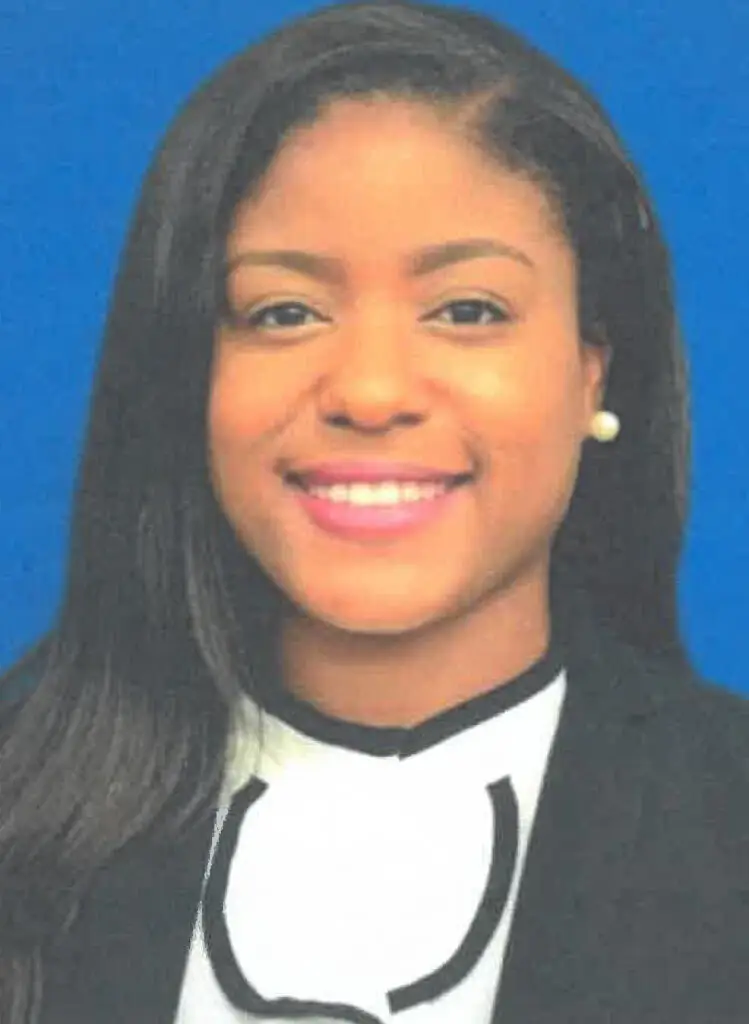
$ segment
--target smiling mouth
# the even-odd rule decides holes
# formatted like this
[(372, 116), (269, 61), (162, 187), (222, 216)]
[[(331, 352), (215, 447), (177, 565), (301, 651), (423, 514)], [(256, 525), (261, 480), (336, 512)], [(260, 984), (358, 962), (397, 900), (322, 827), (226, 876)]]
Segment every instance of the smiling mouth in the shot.
[(358, 508), (382, 508), (406, 506), (434, 500), (441, 497), (472, 480), (472, 474), (466, 473), (427, 480), (417, 480), (339, 481), (329, 484), (307, 479), (299, 474), (291, 473), (286, 476), (287, 484), (318, 500), (344, 506), (348, 505)]

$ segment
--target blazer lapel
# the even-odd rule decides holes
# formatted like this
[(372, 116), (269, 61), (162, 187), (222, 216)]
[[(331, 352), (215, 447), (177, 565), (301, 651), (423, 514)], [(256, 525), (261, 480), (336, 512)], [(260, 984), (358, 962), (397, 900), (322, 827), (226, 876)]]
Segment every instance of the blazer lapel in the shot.
[(627, 863), (635, 856), (641, 808), (649, 780), (646, 758), (641, 753), (645, 735), (644, 723), (669, 698), (653, 684), (632, 651), (583, 628), (570, 638), (565, 653), (568, 672), (568, 690), (534, 825), (494, 1014), (494, 1024), (548, 1024), (614, 1021), (609, 1012), (622, 976), (607, 939), (619, 899), (625, 888)]

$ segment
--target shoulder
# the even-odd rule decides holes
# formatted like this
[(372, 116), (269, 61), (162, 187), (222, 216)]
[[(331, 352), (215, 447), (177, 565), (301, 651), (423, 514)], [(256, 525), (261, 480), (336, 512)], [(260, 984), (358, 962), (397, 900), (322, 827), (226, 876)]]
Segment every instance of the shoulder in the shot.
[(673, 666), (648, 662), (644, 678), (658, 693), (657, 710), (641, 719), (632, 734), (635, 741), (631, 749), (645, 785), (644, 818), (653, 836), (668, 834), (664, 847), (672, 849), (672, 867), (678, 862), (688, 865), (722, 864), (723, 884), (730, 887), (749, 883), (749, 723), (749, 702), (745, 697), (705, 679), (688, 666)]
[(691, 669), (683, 670), (687, 693), (683, 701), (685, 714), (697, 716), (706, 728), (727, 728), (735, 732), (737, 737), (749, 734), (749, 696), (729, 689), (714, 681), (706, 679)]
[(700, 676), (691, 669), (682, 670), (679, 696), (671, 702), (670, 711), (663, 716), (662, 729), (679, 742), (678, 747), (686, 752), (701, 769), (706, 783), (713, 782), (727, 788), (732, 784), (739, 788), (743, 799), (749, 786), (749, 700), (743, 695), (733, 692)]
[(607, 722), (623, 725), (630, 755), (643, 758), (655, 789), (661, 785), (686, 792), (690, 788), (696, 795), (720, 788), (726, 796), (745, 801), (749, 786), (749, 699), (703, 677), (682, 653), (660, 657), (637, 650), (609, 631), (597, 626), (594, 631), (586, 631), (584, 645), (573, 648), (580, 679), (580, 716), (604, 726)]
[[(749, 743), (749, 697), (731, 690), (704, 676), (696, 669), (687, 652), (681, 649), (658, 655), (637, 649), (600, 624), (588, 626), (582, 634), (585, 649), (583, 671), (589, 680), (586, 689), (600, 691), (602, 676), (611, 681), (602, 688), (619, 713), (639, 713), (672, 723), (674, 731), (685, 732), (697, 741), (705, 744), (717, 739), (746, 748)], [(580, 662), (580, 639), (572, 651)]]
[(652, 720), (655, 733), (692, 757), (728, 769), (732, 764), (736, 771), (749, 777), (749, 698), (704, 677), (687, 661), (637, 656), (641, 673), (641, 685), (652, 692), (653, 706), (657, 711)]
[(735, 746), (737, 751), (749, 749), (749, 696), (729, 689), (717, 682), (701, 675), (690, 663), (665, 659), (644, 658), (640, 660), (648, 683), (662, 700), (662, 709), (680, 731), (686, 731), (699, 744), (706, 745), (713, 741), (720, 741), (721, 746)]

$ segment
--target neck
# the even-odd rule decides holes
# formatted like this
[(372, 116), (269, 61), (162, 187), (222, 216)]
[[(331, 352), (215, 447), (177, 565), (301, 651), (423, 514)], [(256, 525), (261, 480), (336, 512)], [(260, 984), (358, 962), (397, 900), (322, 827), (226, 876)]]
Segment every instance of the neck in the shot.
[(286, 619), (281, 631), (281, 670), (287, 689), (330, 716), (361, 724), (380, 726), (412, 726), (514, 678), (543, 656), (549, 645), (548, 587), (535, 583), (511, 594), (495, 594), (469, 612), (401, 635), (354, 634), (302, 616)]

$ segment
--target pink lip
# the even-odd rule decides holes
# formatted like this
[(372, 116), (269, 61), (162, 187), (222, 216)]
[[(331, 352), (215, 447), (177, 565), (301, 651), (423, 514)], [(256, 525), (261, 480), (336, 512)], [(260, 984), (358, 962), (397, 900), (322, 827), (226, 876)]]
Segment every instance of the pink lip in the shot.
[(319, 496), (310, 494), (300, 487), (291, 487), (291, 493), (313, 524), (327, 533), (351, 540), (368, 540), (393, 537), (425, 525), (437, 519), (455, 499), (462, 487), (448, 489), (435, 497), (388, 506), (358, 506), (344, 502), (335, 502)]
[(294, 469), (292, 475), (302, 480), (309, 486), (315, 485), (328, 486), (340, 483), (397, 481), (409, 481), (420, 482), (431, 481), (438, 482), (468, 474), (464, 471), (448, 470), (416, 464), (378, 461), (349, 461), (347, 462), (326, 462)]

